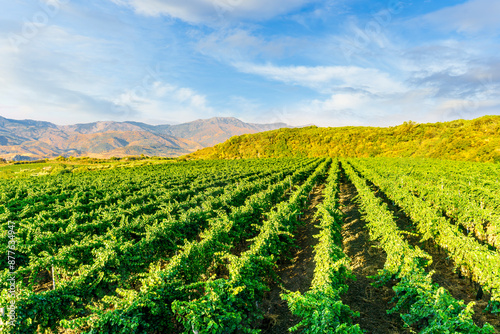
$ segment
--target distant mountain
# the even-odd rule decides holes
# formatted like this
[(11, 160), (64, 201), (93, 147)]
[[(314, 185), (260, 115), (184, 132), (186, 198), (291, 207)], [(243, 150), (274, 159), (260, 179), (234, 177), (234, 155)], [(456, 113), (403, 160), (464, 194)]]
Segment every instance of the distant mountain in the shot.
[(232, 117), (226, 118), (217, 117), (205, 120), (200, 119), (192, 122), (171, 126), (165, 130), (172, 136), (189, 139), (199, 143), (205, 147), (211, 146), (223, 142), (233, 136), (251, 133), (254, 133), (288, 127), (285, 123), (263, 124), (245, 123), (238, 119)]
[(190, 153), (202, 148), (220, 143), (236, 135), (258, 132), (287, 127), (285, 123), (265, 124), (246, 123), (234, 118), (226, 118), (218, 117), (204, 120), (200, 119), (192, 122), (175, 125), (153, 125), (137, 122), (96, 122), (92, 123), (61, 126), (48, 122), (29, 120), (18, 120), (8, 119), (0, 116), (0, 157), (10, 160), (28, 160), (57, 157), (61, 155), (66, 156), (88, 156), (104, 158), (114, 156), (141, 155), (172, 157)]
[(396, 157), (420, 157), (446, 159), (491, 162), (500, 162), (500, 116), (486, 116), (472, 120), (459, 120), (442, 123), (419, 124), (412, 122), (406, 122), (401, 125), (393, 127), (349, 127), (323, 128), (314, 126), (302, 128), (281, 129), (254, 134), (246, 134), (238, 137), (234, 137), (223, 143), (194, 152), (185, 158), (190, 159), (227, 159), (261, 157), (288, 157), (292, 156), (315, 157), (321, 156), (342, 157), (373, 157), (377, 156)]

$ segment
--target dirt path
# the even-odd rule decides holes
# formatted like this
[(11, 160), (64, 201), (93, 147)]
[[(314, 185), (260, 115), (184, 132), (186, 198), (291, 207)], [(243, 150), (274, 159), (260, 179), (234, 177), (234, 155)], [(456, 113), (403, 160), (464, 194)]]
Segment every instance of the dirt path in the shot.
[[(309, 205), (301, 219), (303, 223), (298, 229), (295, 235), (297, 248), (293, 249), (291, 254), (292, 260), (286, 262), (280, 265), (277, 270), (277, 274), (280, 278), (285, 289), (292, 291), (306, 292), (309, 288), (314, 275), (315, 266), (313, 249), (318, 240), (312, 237), (319, 233), (319, 229), (315, 227), (319, 222), (313, 219), (316, 212), (316, 206), (322, 202), (324, 185), (313, 188)], [(288, 328), (293, 326), (300, 322), (300, 318), (293, 316), (290, 312), (287, 303), (281, 299), (280, 295), (282, 292), (281, 286), (272, 283), (271, 290), (266, 296), (263, 302), (263, 308), (266, 312), (264, 320), (261, 327), (263, 333), (271, 333), (282, 334), (289, 333)]]
[(391, 286), (384, 286), (377, 289), (370, 284), (375, 281), (366, 277), (377, 274), (377, 270), (383, 268), (387, 256), (381, 249), (375, 248), (376, 244), (369, 239), (369, 232), (366, 226), (366, 222), (362, 220), (358, 205), (353, 201), (357, 193), (354, 185), (342, 174), (340, 189), (340, 199), (341, 209), (345, 216), (342, 233), (343, 239), (343, 249), (345, 253), (351, 260), (352, 270), (357, 279), (347, 281), (349, 288), (341, 300), (353, 310), (360, 312), (360, 317), (352, 319), (368, 334), (411, 333), (403, 328), (403, 322), (398, 314), (388, 315), (385, 311), (391, 308), (390, 302), (394, 294)]

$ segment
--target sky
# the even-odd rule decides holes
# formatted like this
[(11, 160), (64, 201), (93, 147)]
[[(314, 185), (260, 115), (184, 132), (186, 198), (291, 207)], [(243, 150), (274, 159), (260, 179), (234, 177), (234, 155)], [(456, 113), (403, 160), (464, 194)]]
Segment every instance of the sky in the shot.
[(61, 125), (101, 121), (137, 121), (153, 124), (174, 124), (212, 117), (235, 117), (247, 122), (262, 123), (282, 122), (296, 126), (314, 124), (320, 126), (393, 126), (410, 120), (421, 123), (475, 118), (485, 115), (500, 115), (500, 0), (383, 0), (38, 0), (0, 0), (0, 116), (16, 119), (32, 119), (48, 121)]

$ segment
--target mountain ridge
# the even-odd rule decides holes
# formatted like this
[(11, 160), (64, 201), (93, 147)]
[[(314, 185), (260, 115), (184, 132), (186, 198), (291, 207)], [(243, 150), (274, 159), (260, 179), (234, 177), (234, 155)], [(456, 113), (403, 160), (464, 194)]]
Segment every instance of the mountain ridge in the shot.
[(420, 124), (410, 121), (398, 126), (388, 127), (359, 127), (351, 126), (347, 127), (323, 128), (314, 126), (288, 129), (280, 129), (254, 134), (247, 134), (231, 138), (225, 142), (214, 146), (205, 148), (185, 156), (184, 159), (232, 159), (266, 157), (289, 157), (293, 156), (314, 157), (324, 156), (339, 157), (374, 157), (378, 156), (395, 157), (414, 157), (491, 162), (500, 162), (500, 116), (484, 116), (471, 120), (458, 120), (441, 123), (426, 123)]
[(61, 156), (86, 156), (102, 158), (144, 154), (168, 157), (174, 157), (193, 152), (204, 147), (212, 146), (228, 139), (233, 136), (248, 133), (253, 133), (289, 126), (283, 123), (264, 124), (246, 123), (234, 117), (215, 117), (208, 119), (199, 119), (192, 122), (173, 125), (166, 124), (158, 125), (150, 125), (145, 123), (130, 121), (121, 122), (107, 121), (102, 121), (69, 125), (57, 125), (50, 122), (31, 120), (18, 120), (10, 119), (0, 116), (0, 157), (10, 160), (33, 160)]

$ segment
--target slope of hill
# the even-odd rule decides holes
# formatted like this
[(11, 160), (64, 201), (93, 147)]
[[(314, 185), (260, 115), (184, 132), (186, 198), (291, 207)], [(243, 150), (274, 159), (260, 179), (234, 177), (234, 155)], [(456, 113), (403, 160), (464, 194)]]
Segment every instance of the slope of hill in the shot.
[(141, 154), (170, 157), (191, 153), (196, 150), (222, 142), (233, 136), (248, 133), (253, 133), (288, 126), (282, 123), (270, 124), (256, 124), (246, 123), (234, 118), (214, 118), (175, 125), (150, 125), (138, 122), (98, 122), (83, 124), (60, 126), (47, 122), (28, 120), (14, 120), (0, 117), (0, 157), (6, 158), (10, 160), (15, 158), (25, 160), (57, 157), (61, 155), (68, 156), (89, 156), (103, 158), (114, 156), (140, 155)]
[(317, 156), (362, 157), (382, 156), (391, 157), (421, 157), (490, 162), (500, 162), (500, 116), (485, 116), (472, 120), (459, 120), (443, 123), (418, 124), (413, 122), (406, 122), (400, 126), (383, 128), (379, 127), (349, 127), (327, 128), (312, 127), (276, 130), (250, 135), (245, 135), (234, 137), (223, 143), (189, 154), (187, 158), (196, 159), (219, 158), (226, 159), (260, 157)]

